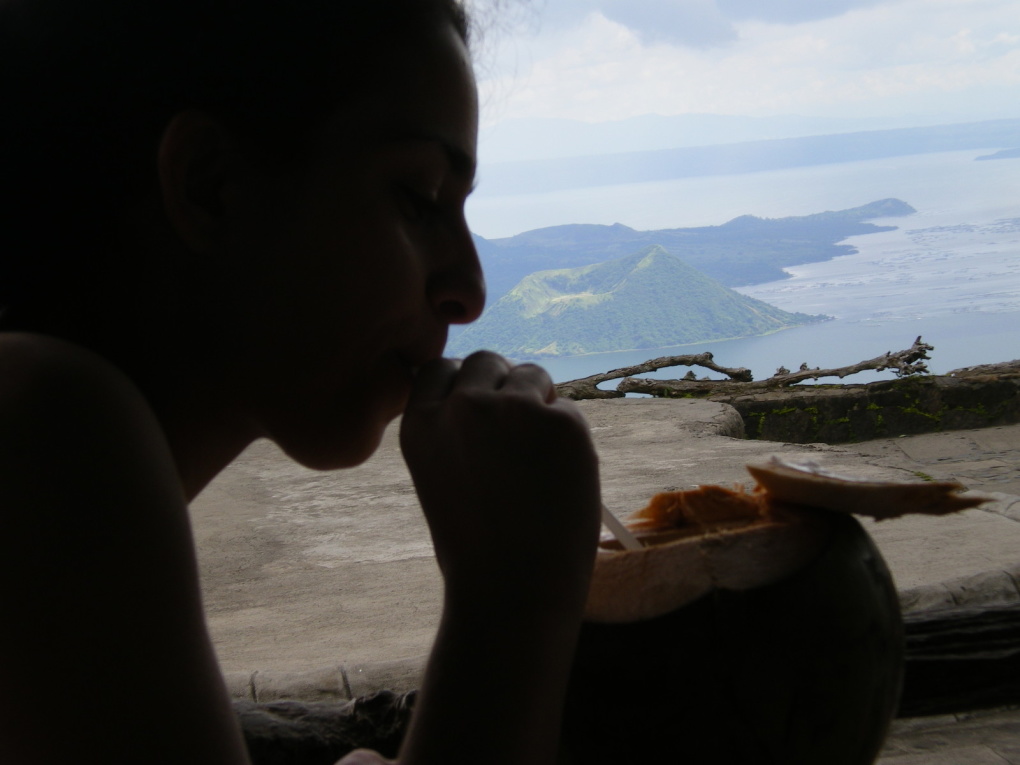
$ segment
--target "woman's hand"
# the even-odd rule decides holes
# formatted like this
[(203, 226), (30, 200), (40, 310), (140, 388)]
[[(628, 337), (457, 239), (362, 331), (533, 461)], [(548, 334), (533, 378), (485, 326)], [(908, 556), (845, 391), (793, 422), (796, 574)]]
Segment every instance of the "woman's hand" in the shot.
[(572, 401), (558, 398), (548, 373), (533, 364), (514, 366), (498, 355), (481, 351), (460, 362), (444, 359), (422, 367), (402, 423), (401, 444), (431, 529), (439, 564), (446, 580), (448, 597), (497, 603), (510, 608), (563, 607), (585, 597), (597, 541), (600, 505), (597, 460), (585, 420)]
[(350, 753), (334, 765), (394, 765), (395, 761), (386, 759), (374, 751), (363, 749), (359, 749)]
[(558, 398), (548, 374), (535, 365), (514, 366), (496, 354), (480, 352), (460, 363), (443, 359), (422, 368), (404, 416), (401, 433), (402, 448), (423, 505), (446, 584), (444, 612), (410, 730), (400, 754), (400, 765), (476, 762), (491, 765), (551, 765), (555, 759), (560, 732), (560, 717), (595, 554), (601, 514), (597, 460), (585, 421), (572, 402)]

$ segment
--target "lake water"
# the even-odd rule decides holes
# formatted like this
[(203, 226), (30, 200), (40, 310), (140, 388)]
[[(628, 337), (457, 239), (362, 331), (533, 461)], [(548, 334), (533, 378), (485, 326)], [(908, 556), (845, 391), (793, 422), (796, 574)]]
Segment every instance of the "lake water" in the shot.
[[(1020, 358), (1020, 160), (974, 161), (983, 151), (952, 152), (770, 172), (578, 190), (520, 197), (478, 198), (468, 210), (472, 228), (483, 236), (498, 237), (547, 225), (578, 222), (623, 223), (641, 230), (718, 224), (742, 214), (777, 217), (848, 208), (886, 197), (898, 197), (919, 209), (916, 215), (875, 222), (898, 226), (895, 231), (850, 238), (858, 254), (789, 269), (792, 278), (739, 290), (785, 309), (834, 316), (834, 321), (792, 329), (768, 336), (663, 349), (620, 352), (550, 360), (543, 363), (558, 382), (641, 362), (654, 356), (711, 351), (720, 365), (750, 367), (758, 380), (773, 374), (778, 366), (838, 367), (908, 347), (918, 335), (935, 347), (928, 367), (937, 374), (965, 366)], [(892, 376), (888, 373), (864, 373), (851, 379), (858, 382)], [(657, 372), (654, 377), (682, 377), (686, 368)]]

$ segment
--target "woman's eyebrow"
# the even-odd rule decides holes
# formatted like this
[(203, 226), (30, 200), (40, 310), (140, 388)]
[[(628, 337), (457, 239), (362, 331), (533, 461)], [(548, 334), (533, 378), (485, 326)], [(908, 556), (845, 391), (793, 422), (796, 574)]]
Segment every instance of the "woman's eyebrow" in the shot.
[(452, 168), (456, 174), (460, 175), (466, 180), (473, 182), (477, 169), (477, 163), (474, 157), (456, 145), (436, 137), (434, 140), (438, 141), (446, 154)]
[(397, 131), (385, 136), (387, 140), (394, 143), (411, 142), (435, 143), (442, 150), (452, 170), (466, 181), (473, 183), (477, 170), (477, 162), (473, 154), (461, 147), (454, 141), (438, 133), (422, 131)]

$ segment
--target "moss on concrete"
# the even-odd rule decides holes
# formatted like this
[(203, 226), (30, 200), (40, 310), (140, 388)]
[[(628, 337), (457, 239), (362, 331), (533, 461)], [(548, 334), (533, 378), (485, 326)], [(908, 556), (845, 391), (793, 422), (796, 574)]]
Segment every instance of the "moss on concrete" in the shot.
[(1020, 422), (1020, 375), (1004, 375), (975, 378), (941, 376), (904, 378), (861, 385), (813, 386), (724, 399), (742, 413), (749, 438), (795, 443), (845, 443), (879, 438)]

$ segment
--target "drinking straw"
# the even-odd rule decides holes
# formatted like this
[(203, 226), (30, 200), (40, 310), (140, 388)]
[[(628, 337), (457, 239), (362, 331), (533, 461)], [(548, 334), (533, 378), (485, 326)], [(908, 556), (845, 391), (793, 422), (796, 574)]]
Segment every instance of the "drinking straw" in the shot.
[(638, 550), (642, 549), (642, 545), (634, 536), (609, 510), (603, 502), (601, 508), (602, 522), (616, 538), (626, 550)]

